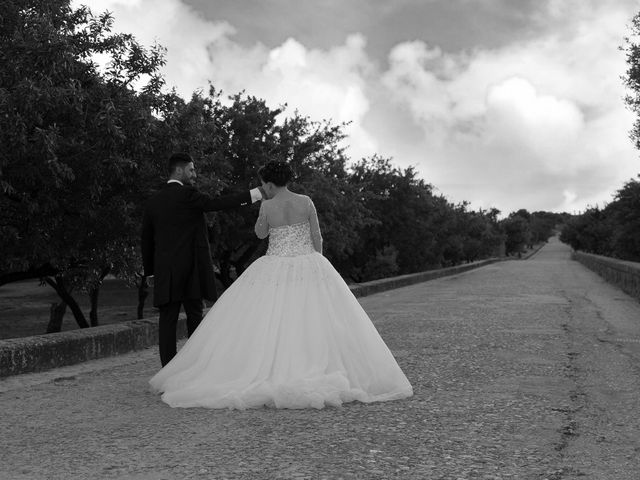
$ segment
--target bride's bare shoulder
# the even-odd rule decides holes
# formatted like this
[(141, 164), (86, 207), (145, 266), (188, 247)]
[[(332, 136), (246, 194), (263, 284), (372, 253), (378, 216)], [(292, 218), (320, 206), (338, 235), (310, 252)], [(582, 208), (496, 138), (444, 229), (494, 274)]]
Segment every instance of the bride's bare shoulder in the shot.
[(311, 200), (309, 196), (304, 194), (294, 193), (294, 194), (298, 200), (306, 201)]

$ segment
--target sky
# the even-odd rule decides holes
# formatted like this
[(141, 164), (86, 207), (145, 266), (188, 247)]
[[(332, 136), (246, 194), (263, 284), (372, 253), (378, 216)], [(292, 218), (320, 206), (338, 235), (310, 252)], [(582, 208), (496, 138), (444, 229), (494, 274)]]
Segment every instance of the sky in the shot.
[(209, 82), (226, 97), (241, 92), (264, 99), (271, 108), (287, 103), (286, 115), (298, 111), (314, 120), (351, 123), (345, 128), (347, 155), (354, 161), (377, 154), (401, 168), (414, 167), (421, 178), (452, 203), (468, 202), (470, 210), (498, 208), (503, 216), (522, 208), (526, 210), (579, 213), (592, 206), (602, 207), (612, 201), (617, 190), (640, 173), (640, 156), (628, 135), (637, 116), (625, 107), (623, 76), (627, 68), (625, 53), (620, 50), (634, 15), (640, 11), (640, 0), (125, 0), (74, 0), (73, 5), (86, 4), (95, 14), (108, 10), (115, 16), (114, 31), (132, 33), (144, 45), (161, 44), (168, 50), (163, 74), (168, 84), (187, 100), (196, 89), (208, 91)]

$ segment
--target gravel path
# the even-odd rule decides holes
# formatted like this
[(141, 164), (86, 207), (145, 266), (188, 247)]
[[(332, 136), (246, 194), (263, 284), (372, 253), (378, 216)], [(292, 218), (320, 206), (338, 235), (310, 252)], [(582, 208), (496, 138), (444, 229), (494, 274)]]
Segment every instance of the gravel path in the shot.
[(415, 396), (401, 401), (365, 405), (357, 403), (321, 410), (278, 410), (220, 411), (200, 409), (170, 409), (148, 390), (147, 381), (160, 366), (156, 351), (152, 349), (39, 374), (16, 376), (0, 381), (0, 479), (120, 479), (151, 480), (198, 479), (566, 479), (640, 479), (640, 304), (569, 258), (569, 248), (553, 240), (529, 260), (505, 261), (462, 274), (359, 299), (414, 386)]

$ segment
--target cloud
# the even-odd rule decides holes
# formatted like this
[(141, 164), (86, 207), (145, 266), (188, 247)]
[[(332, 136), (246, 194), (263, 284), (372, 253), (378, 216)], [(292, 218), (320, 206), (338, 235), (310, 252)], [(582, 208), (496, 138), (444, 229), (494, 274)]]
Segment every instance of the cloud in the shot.
[(369, 155), (375, 153), (377, 145), (363, 127), (361, 122), (371, 107), (367, 94), (366, 73), (373, 68), (364, 52), (365, 39), (358, 35), (350, 35), (343, 44), (326, 51), (307, 48), (292, 37), (276, 48), (269, 50), (263, 47), (256, 47), (247, 54), (240, 46), (220, 43), (210, 45), (211, 67), (209, 71), (213, 84), (231, 94), (243, 90), (248, 93), (265, 99), (272, 105), (285, 104), (316, 120), (328, 119), (335, 123), (352, 122), (347, 128), (356, 155)]
[(550, 1), (539, 7), (536, 2), (535, 23), (550, 25), (542, 34), (492, 48), (478, 48), (452, 52), (421, 40), (397, 43), (388, 53), (388, 63), (381, 65), (367, 54), (367, 38), (357, 33), (346, 35), (330, 48), (311, 48), (291, 37), (271, 49), (258, 41), (249, 46), (234, 41), (234, 25), (208, 20), (179, 0), (96, 0), (88, 2), (93, 11), (114, 10), (117, 30), (131, 32), (145, 45), (156, 41), (168, 48), (166, 81), (188, 99), (194, 89), (206, 89), (209, 81), (226, 94), (245, 93), (265, 99), (272, 108), (285, 103), (316, 120), (348, 121), (348, 152), (353, 159), (378, 153), (403, 166), (415, 165), (419, 173), (453, 201), (470, 201), (473, 208), (497, 207), (507, 213), (518, 209), (572, 211), (611, 200), (612, 194), (639, 170), (636, 152), (628, 137), (634, 116), (624, 108), (621, 76), (625, 70), (624, 54), (618, 50), (633, 12), (632, 1), (605, 0), (586, 4), (577, 0)]
[[(574, 210), (598, 203), (610, 202), (612, 192), (638, 170), (637, 155), (627, 137), (633, 117), (624, 107), (621, 77), (625, 68), (623, 55), (618, 50), (627, 17), (618, 9), (604, 5), (594, 11), (580, 10), (584, 16), (563, 30), (540, 38), (495, 49), (448, 54), (421, 41), (399, 44), (389, 53), (389, 69), (383, 75), (383, 83), (398, 104), (404, 105), (411, 113), (414, 121), (423, 128), (425, 136), (421, 151), (413, 156), (403, 148), (404, 160), (417, 163), (426, 176), (446, 194), (485, 207), (495, 206), (507, 211), (523, 208), (557, 210)], [(559, 4), (553, 2), (554, 14), (558, 14)]]
[(513, 77), (489, 88), (486, 100), (486, 131), (483, 139), (485, 148), (499, 152), (509, 152), (514, 157), (518, 155), (530, 161), (537, 161), (539, 166), (553, 172), (569, 173), (575, 166), (572, 153), (584, 127), (583, 114), (575, 104), (569, 100), (540, 94), (530, 82), (522, 78)]

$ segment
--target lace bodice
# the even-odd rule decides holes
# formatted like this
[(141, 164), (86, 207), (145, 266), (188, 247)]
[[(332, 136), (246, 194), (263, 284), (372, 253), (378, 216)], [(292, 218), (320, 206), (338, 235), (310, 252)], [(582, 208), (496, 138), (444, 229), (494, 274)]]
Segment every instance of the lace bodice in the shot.
[(311, 236), (311, 230), (309, 222), (304, 222), (295, 224), (269, 228), (269, 245), (266, 255), (285, 256), (291, 256), (306, 255), (315, 252)]

